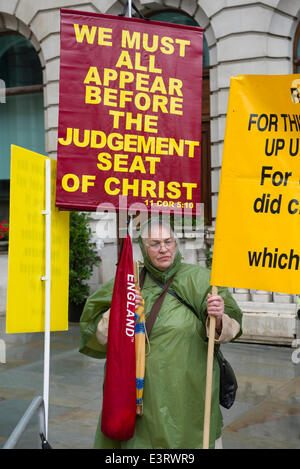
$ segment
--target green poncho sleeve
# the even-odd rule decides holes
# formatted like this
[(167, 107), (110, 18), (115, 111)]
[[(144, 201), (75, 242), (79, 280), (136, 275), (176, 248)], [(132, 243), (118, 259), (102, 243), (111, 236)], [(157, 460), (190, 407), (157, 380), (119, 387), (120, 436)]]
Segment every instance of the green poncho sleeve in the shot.
[(100, 318), (110, 307), (112, 297), (114, 282), (114, 278), (105, 284), (87, 299), (83, 312), (80, 319), (80, 344), (79, 351), (82, 353), (94, 358), (105, 358), (106, 354), (106, 346), (98, 344), (95, 334)]
[[(210, 270), (197, 266), (182, 264), (180, 269), (173, 282), (171, 288), (175, 290), (180, 297), (196, 311), (202, 323), (205, 324), (207, 317), (207, 294), (212, 292), (212, 288), (210, 284)], [(240, 331), (233, 340), (237, 339), (242, 333), (242, 312), (227, 288), (223, 287), (218, 287), (218, 294), (223, 298), (225, 308), (224, 312), (239, 323), (240, 327)]]

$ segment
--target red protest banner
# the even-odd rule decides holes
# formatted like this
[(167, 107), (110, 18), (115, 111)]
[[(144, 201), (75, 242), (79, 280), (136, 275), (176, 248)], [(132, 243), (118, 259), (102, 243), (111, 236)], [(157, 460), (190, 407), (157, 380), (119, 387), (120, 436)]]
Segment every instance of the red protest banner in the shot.
[(119, 258), (115, 280), (110, 313), (108, 334), (107, 357), (102, 411), (101, 430), (106, 436), (115, 440), (125, 441), (133, 437), (135, 429), (136, 411), (136, 369), (135, 346), (135, 287), (131, 238), (127, 234)]
[(200, 203), (201, 131), (202, 55), (203, 32), (200, 28), (108, 15), (81, 12), (62, 9), (61, 14), (60, 97), (59, 108), (58, 155), (56, 206), (65, 209), (96, 210), (100, 203), (110, 203), (115, 209), (124, 208), (120, 206), (120, 196), (127, 197), (127, 209), (132, 203), (143, 202), (146, 211), (155, 205), (159, 208), (166, 207), (179, 212), (186, 207), (195, 211), (196, 204)]

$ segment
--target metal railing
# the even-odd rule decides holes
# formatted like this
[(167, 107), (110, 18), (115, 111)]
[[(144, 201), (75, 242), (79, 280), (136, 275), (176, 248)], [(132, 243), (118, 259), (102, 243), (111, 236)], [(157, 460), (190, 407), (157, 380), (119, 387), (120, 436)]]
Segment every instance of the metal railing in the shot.
[(5, 443), (2, 449), (13, 449), (16, 445), (26, 429), (31, 420), (37, 411), (39, 420), (39, 434), (42, 440), (45, 439), (44, 435), (46, 435), (46, 428), (45, 411), (44, 400), (40, 395), (34, 398), (17, 425), (8, 439)]

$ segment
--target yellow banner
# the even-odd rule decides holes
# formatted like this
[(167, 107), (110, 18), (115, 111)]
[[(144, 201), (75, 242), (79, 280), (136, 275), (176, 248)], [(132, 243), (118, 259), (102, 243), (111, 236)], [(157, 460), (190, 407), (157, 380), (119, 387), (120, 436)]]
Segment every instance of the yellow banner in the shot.
[(7, 304), (6, 333), (44, 332), (45, 312), (45, 282), (41, 280), (45, 273), (45, 217), (42, 213), (45, 208), (45, 162), (47, 158), (51, 160), (51, 208), (52, 212), (51, 221), (51, 331), (68, 330), (68, 293), (69, 271), (69, 213), (59, 211), (55, 206), (56, 161), (28, 150), (12, 145), (11, 156), (10, 209), (9, 257)]
[(249, 76), (236, 76), (231, 79), (218, 204), (211, 281), (211, 285), (265, 290), (299, 295), (300, 288), (300, 75), (274, 76)]

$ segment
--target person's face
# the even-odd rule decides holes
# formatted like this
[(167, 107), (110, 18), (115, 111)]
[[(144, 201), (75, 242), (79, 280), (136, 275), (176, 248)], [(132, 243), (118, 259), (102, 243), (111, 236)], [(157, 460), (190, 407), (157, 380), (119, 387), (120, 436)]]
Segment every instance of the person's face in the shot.
[(172, 264), (174, 260), (176, 251), (176, 242), (171, 232), (167, 227), (159, 225), (154, 225), (151, 229), (150, 236), (147, 238), (146, 245), (147, 252), (152, 263), (156, 267), (160, 270), (163, 271), (167, 270)]

